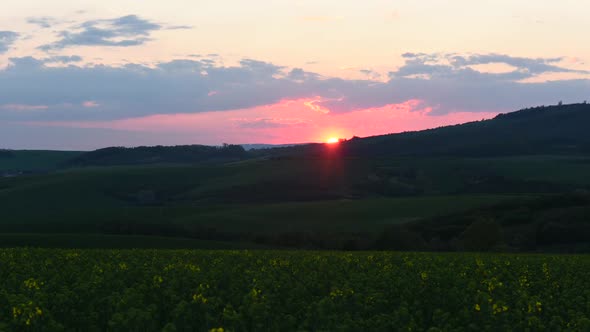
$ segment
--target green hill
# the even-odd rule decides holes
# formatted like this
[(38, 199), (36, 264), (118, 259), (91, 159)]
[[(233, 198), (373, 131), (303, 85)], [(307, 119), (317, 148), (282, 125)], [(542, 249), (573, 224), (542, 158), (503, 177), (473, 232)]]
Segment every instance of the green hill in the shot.
[[(526, 155), (555, 155), (590, 154), (590, 133), (587, 129), (587, 125), (590, 121), (590, 104), (572, 104), (571, 105), (541, 106), (499, 115), (492, 119), (420, 131), (352, 139), (340, 144), (338, 156), (343, 157), (411, 157), (422, 156), (487, 157)], [(314, 156), (325, 154), (322, 144), (276, 149), (271, 150), (277, 155)]]
[[(233, 243), (284, 247), (354, 249), (396, 248), (401, 249), (460, 250), (472, 248), (465, 242), (484, 228), (483, 234), (503, 233), (484, 249), (503, 248), (510, 250), (543, 250), (555, 246), (565, 246), (572, 250), (587, 236), (585, 201), (564, 199), (590, 190), (590, 156), (587, 151), (590, 134), (584, 129), (590, 110), (588, 105), (581, 104), (528, 109), (499, 116), (495, 119), (417, 132), (354, 139), (335, 145), (315, 144), (249, 151), (237, 146), (211, 147), (197, 146), (108, 148), (86, 153), (68, 152), (1, 151), (0, 164), (6, 169), (39, 170), (0, 179), (0, 229), (12, 243), (24, 233), (47, 234), (101, 234), (105, 236), (132, 235), (141, 240), (150, 235), (203, 240), (207, 243)], [(560, 241), (547, 240), (552, 230), (560, 231)], [(523, 216), (518, 224), (510, 224), (512, 214)], [(519, 208), (540, 211), (522, 214)]]
[(350, 154), (367, 155), (382, 155), (391, 153), (398, 155), (441, 155), (464, 156), (499, 156), (545, 154), (585, 154), (590, 152), (590, 133), (587, 129), (587, 124), (590, 120), (590, 105), (585, 104), (561, 105), (560, 106), (538, 107), (500, 115), (491, 120), (482, 121), (424, 131), (394, 135), (389, 135), (351, 142), (348, 147)]

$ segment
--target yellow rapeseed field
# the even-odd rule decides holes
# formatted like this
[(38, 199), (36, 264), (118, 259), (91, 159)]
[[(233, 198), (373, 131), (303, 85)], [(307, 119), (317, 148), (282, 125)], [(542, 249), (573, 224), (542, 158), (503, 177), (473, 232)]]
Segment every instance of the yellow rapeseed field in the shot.
[(590, 256), (485, 254), (448, 254), (385, 252), (239, 251), (173, 250), (68, 250), (46, 249), (0, 249), (0, 331), (370, 331), (590, 331)]

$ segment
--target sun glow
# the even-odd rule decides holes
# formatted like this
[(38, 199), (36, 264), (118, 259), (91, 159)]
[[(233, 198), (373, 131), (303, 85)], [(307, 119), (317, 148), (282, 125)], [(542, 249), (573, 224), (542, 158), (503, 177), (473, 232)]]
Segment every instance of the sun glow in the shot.
[(338, 143), (339, 141), (339, 139), (335, 137), (331, 137), (327, 139), (326, 142), (326, 143), (331, 144)]

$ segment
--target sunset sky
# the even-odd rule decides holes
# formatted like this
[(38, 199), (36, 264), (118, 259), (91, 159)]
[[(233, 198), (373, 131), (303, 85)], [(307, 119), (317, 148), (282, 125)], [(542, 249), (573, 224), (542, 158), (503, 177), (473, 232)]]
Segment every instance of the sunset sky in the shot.
[(332, 137), (366, 136), (428, 128), (487, 118), (523, 107), (590, 100), (590, 44), (585, 36), (590, 29), (590, 2), (583, 0), (542, 1), (522, 0), (471, 1), (297, 0), (142, 0), (21, 0), (4, 3), (0, 12), (0, 148), (55, 149), (91, 149), (110, 146), (243, 143), (273, 143), (323, 142)]

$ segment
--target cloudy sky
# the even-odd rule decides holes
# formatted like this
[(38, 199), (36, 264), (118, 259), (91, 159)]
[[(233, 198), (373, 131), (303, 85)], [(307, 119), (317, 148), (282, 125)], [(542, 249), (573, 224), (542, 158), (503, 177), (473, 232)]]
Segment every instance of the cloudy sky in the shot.
[(0, 13), (0, 148), (90, 149), (108, 146), (243, 143), (286, 143), (324, 141), (331, 137), (366, 136), (428, 128), (492, 117), (496, 114), (530, 106), (590, 100), (590, 45), (584, 36), (590, 29), (590, 3), (584, 0), (541, 1), (403, 0), (256, 0), (142, 0), (18, 0), (3, 4)]

